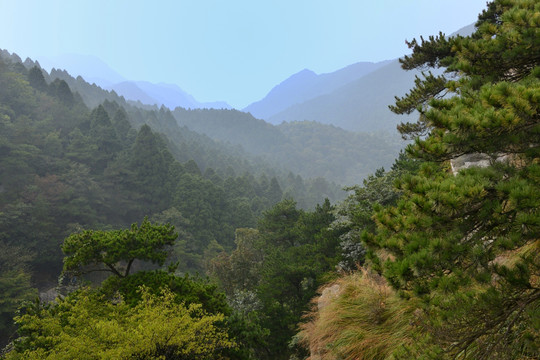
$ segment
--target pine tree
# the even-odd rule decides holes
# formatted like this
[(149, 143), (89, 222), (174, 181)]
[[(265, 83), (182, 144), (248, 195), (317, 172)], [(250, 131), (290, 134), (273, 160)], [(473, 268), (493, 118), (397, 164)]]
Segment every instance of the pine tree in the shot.
[(130, 154), (129, 167), (134, 174), (134, 182), (137, 190), (141, 193), (144, 200), (140, 205), (142, 208), (142, 215), (146, 215), (151, 214), (156, 211), (161, 211), (168, 207), (170, 200), (167, 194), (170, 190), (170, 175), (169, 171), (173, 160), (165, 147), (159, 140), (158, 136), (154, 134), (148, 125), (143, 125), (140, 129)]
[(41, 69), (36, 66), (34, 66), (29, 70), (28, 75), (28, 80), (31, 86), (41, 91), (46, 91), (48, 87), (44, 77)]
[(70, 106), (74, 104), (75, 99), (73, 94), (67, 83), (63, 80), (55, 79), (51, 84), (49, 89), (51, 94), (56, 97), (65, 105)]
[(121, 144), (117, 136), (108, 114), (102, 105), (100, 105), (90, 113), (90, 136), (93, 143), (97, 147), (97, 151), (94, 156), (94, 164), (93, 168), (99, 173), (103, 172), (103, 171), (121, 148)]
[[(404, 298), (421, 298), (425, 305), (420, 325), (449, 356), (462, 359), (531, 359), (538, 355), (540, 340), (540, 254), (539, 250), (540, 226), (540, 129), (538, 107), (540, 100), (540, 2), (533, 0), (496, 0), (479, 16), (476, 33), (469, 37), (446, 37), (442, 35), (408, 43), (414, 53), (401, 61), (405, 70), (432, 66), (445, 68), (444, 75), (437, 76), (427, 73), (404, 98), (398, 99), (392, 110), (403, 114), (418, 108), (421, 115), (416, 124), (402, 124), (400, 129), (404, 135), (414, 137), (416, 142), (407, 149), (410, 154), (425, 161), (418, 174), (405, 176), (397, 185), (404, 195), (395, 207), (379, 210), (374, 217), (379, 227), (375, 234), (363, 236), (366, 244), (379, 255), (370, 259)], [(484, 160), (464, 169), (451, 168), (468, 157)]]

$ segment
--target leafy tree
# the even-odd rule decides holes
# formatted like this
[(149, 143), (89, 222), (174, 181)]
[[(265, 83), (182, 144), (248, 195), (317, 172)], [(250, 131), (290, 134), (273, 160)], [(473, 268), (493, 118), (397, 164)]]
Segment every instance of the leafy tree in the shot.
[[(108, 271), (119, 277), (124, 277), (128, 276), (135, 260), (147, 261), (163, 265), (167, 256), (167, 246), (171, 246), (177, 237), (173, 226), (167, 225), (152, 224), (145, 218), (140, 226), (132, 224), (130, 229), (124, 230), (99, 231), (87, 230), (73, 234), (66, 238), (62, 246), (62, 250), (66, 256), (64, 260), (64, 272), (82, 273), (96, 271)], [(89, 268), (90, 264), (98, 267)]]
[[(417, 68), (425, 65), (445, 67), (446, 73), (438, 77), (428, 76), (419, 80), (407, 96), (397, 101), (393, 111), (404, 112), (417, 107), (421, 112), (420, 122), (402, 127), (404, 134), (415, 136), (427, 132), (424, 138), (417, 137), (414, 144), (407, 149), (410, 154), (426, 161), (416, 175), (405, 176), (397, 185), (403, 196), (396, 206), (378, 210), (375, 216), (378, 227), (376, 234), (363, 238), (376, 255), (372, 257), (373, 264), (404, 297), (419, 298), (424, 301), (424, 318), (420, 325), (423, 330), (432, 334), (436, 344), (451, 358), (474, 359), (536, 358), (539, 350), (540, 285), (538, 281), (540, 273), (538, 244), (540, 232), (540, 175), (540, 119), (538, 111), (540, 98), (540, 2), (531, 0), (494, 0), (479, 17), (476, 31), (472, 36), (447, 38), (442, 35), (409, 43), (414, 53), (402, 60), (404, 68)], [(451, 172), (451, 167), (461, 156), (480, 155), (487, 161), (487, 167), (477, 166)]]
[(241, 228), (235, 230), (235, 240), (236, 248), (230, 255), (226, 253), (221, 253), (210, 261), (209, 272), (219, 281), (227, 295), (232, 296), (238, 291), (255, 290), (260, 278), (260, 268), (263, 261), (264, 255), (258, 230), (246, 228)]
[(227, 294), (231, 305), (235, 311), (232, 316), (246, 321), (245, 325), (250, 331), (248, 337), (258, 359), (288, 359), (297, 349), (290, 349), (288, 345), (304, 312), (309, 309), (310, 299), (315, 296), (317, 289), (326, 279), (326, 275), (334, 269), (340, 258), (339, 249), (339, 237), (341, 230), (329, 229), (329, 225), (335, 220), (333, 213), (334, 209), (328, 200), (311, 212), (297, 209), (294, 200), (283, 200), (264, 213), (258, 224), (257, 229), (236, 229), (236, 248), (231, 254), (221, 253), (210, 262), (210, 272)]
[(229, 338), (225, 330), (217, 325), (225, 318), (222, 314), (210, 315), (203, 311), (200, 305), (192, 304), (188, 306), (176, 303), (173, 292), (165, 291), (158, 295), (150, 294), (146, 288), (141, 287), (141, 301), (133, 307), (121, 300), (111, 302), (86, 289), (62, 299), (58, 299), (56, 304), (43, 307), (38, 305), (15, 319), (23, 336), (15, 345), (14, 349), (6, 354), (6, 359), (119, 359), (123, 358), (142, 359), (223, 359), (222, 350), (236, 346)]

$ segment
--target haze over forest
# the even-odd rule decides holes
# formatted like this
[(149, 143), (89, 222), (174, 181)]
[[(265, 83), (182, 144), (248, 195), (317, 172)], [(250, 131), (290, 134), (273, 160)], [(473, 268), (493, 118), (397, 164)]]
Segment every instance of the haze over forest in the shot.
[(166, 2), (151, 6), (144, 2), (24, 1), (0, 5), (5, 18), (0, 23), (0, 359), (228, 359), (232, 360), (443, 359), (537, 359), (540, 352), (540, 115), (540, 2), (532, 0), (377, 2), (278, 1), (266, 4), (241, 1)]
[[(485, 7), (485, 0), (415, 0), (412, 4), (394, 0), (367, 2), (344, 0), (285, 1), (257, 2), (238, 0), (225, 2), (212, 0), (193, 1), (163, 1), (157, 6), (148, 2), (121, 0), (113, 2), (102, 0), (87, 2), (21, 0), (14, 2), (2, 2), (2, 20), (0, 24), (0, 46), (24, 58), (29, 57), (44, 63), (46, 59), (63, 60), (55, 65), (75, 75), (84, 75), (85, 63), (73, 57), (79, 55), (100, 59), (125, 80), (175, 84), (202, 102), (224, 101), (239, 110), (262, 98), (276, 85), (293, 74), (307, 68), (319, 74), (330, 73), (360, 61), (377, 62), (398, 58), (409, 51), (404, 41), (423, 35), (433, 35), (441, 31), (448, 34), (476, 21), (476, 15)], [(104, 73), (91, 73), (91, 77), (106, 77)], [(109, 78), (115, 83), (122, 82), (121, 78)]]

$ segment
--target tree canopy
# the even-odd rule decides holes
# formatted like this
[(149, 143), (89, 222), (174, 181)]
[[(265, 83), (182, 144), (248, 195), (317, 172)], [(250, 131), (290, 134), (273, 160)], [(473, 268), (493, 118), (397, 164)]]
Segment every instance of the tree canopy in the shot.
[[(469, 37), (440, 35), (408, 42), (413, 52), (401, 60), (404, 69), (442, 68), (438, 76), (428, 71), (418, 78), (410, 92), (390, 108), (397, 113), (421, 112), (417, 123), (402, 124), (399, 128), (403, 135), (415, 140), (406, 150), (419, 166), (394, 177), (394, 191), (387, 190), (384, 173), (376, 174), (341, 207), (353, 236), (362, 231), (362, 243), (366, 248), (366, 269), (361, 281), (366, 288), (360, 289), (354, 275), (347, 275), (338, 283), (326, 309), (319, 309), (305, 326), (301, 336), (323, 357), (412, 359), (536, 359), (540, 350), (540, 213), (540, 114), (540, 2), (533, 0), (494, 0), (479, 17), (475, 32)], [(396, 315), (406, 321), (396, 324), (392, 320)], [(391, 337), (393, 345), (384, 344)], [(374, 210), (370, 219), (365, 213)]]
[(165, 290), (159, 295), (150, 294), (145, 287), (140, 287), (141, 301), (133, 307), (122, 300), (114, 302), (109, 301), (88, 290), (82, 290), (64, 299), (58, 299), (54, 306), (36, 306), (14, 319), (20, 328), (19, 333), (24, 336), (14, 344), (14, 349), (6, 354), (6, 359), (120, 359), (124, 358), (141, 359), (222, 359), (222, 351), (235, 346), (225, 330), (218, 324), (224, 320), (223, 314), (208, 315), (197, 303), (187, 306), (177, 303), (172, 292)]
[(174, 227), (170, 225), (151, 224), (145, 217), (140, 226), (132, 224), (130, 229), (105, 231), (86, 230), (79, 233), (71, 234), (64, 242), (62, 249), (66, 256), (64, 260), (64, 272), (85, 272), (84, 266), (93, 265), (102, 266), (96, 269), (90, 269), (85, 271), (92, 271), (107, 270), (120, 277), (129, 275), (134, 260), (148, 261), (162, 266), (168, 255), (167, 246), (172, 246), (178, 235), (174, 231)]
[[(540, 3), (532, 0), (495, 0), (479, 17), (473, 36), (447, 38), (443, 35), (409, 43), (414, 53), (401, 60), (405, 69), (433, 66), (445, 68), (445, 73), (437, 78), (430, 75), (420, 80), (407, 96), (397, 101), (393, 111), (404, 112), (415, 107), (421, 111), (420, 124), (402, 127), (401, 131), (418, 135), (423, 127), (429, 134), (424, 137), (416, 137), (415, 143), (408, 148), (409, 154), (426, 161), (416, 175), (405, 176), (397, 184), (403, 196), (396, 206), (378, 210), (374, 216), (378, 226), (376, 233), (363, 237), (368, 245), (379, 253), (371, 258), (376, 268), (380, 269), (393, 287), (406, 297), (420, 297), (425, 303), (425, 327), (433, 336), (435, 343), (455, 358), (471, 359), (512, 358), (528, 358), (539, 352), (538, 319), (540, 311), (540, 259), (539, 255), (540, 209), (540, 116), (538, 112), (540, 100)], [(466, 156), (481, 156), (485, 163), (470, 161), (467, 168), (450, 167)]]

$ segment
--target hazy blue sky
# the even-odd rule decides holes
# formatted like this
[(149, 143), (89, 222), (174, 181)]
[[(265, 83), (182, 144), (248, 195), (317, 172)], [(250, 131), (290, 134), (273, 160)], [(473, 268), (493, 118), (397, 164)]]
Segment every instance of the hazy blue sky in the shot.
[(359, 61), (379, 61), (399, 57), (408, 52), (403, 40), (424, 35), (436, 34), (439, 30), (449, 34), (475, 21), (479, 12), (485, 8), (486, 0), (202, 0), (0, 0), (0, 47), (19, 54), (23, 59), (71, 53), (97, 56), (127, 79), (177, 84), (200, 101), (224, 100), (239, 108), (260, 99), (275, 85), (294, 73), (307, 68), (319, 73), (330, 72)]

